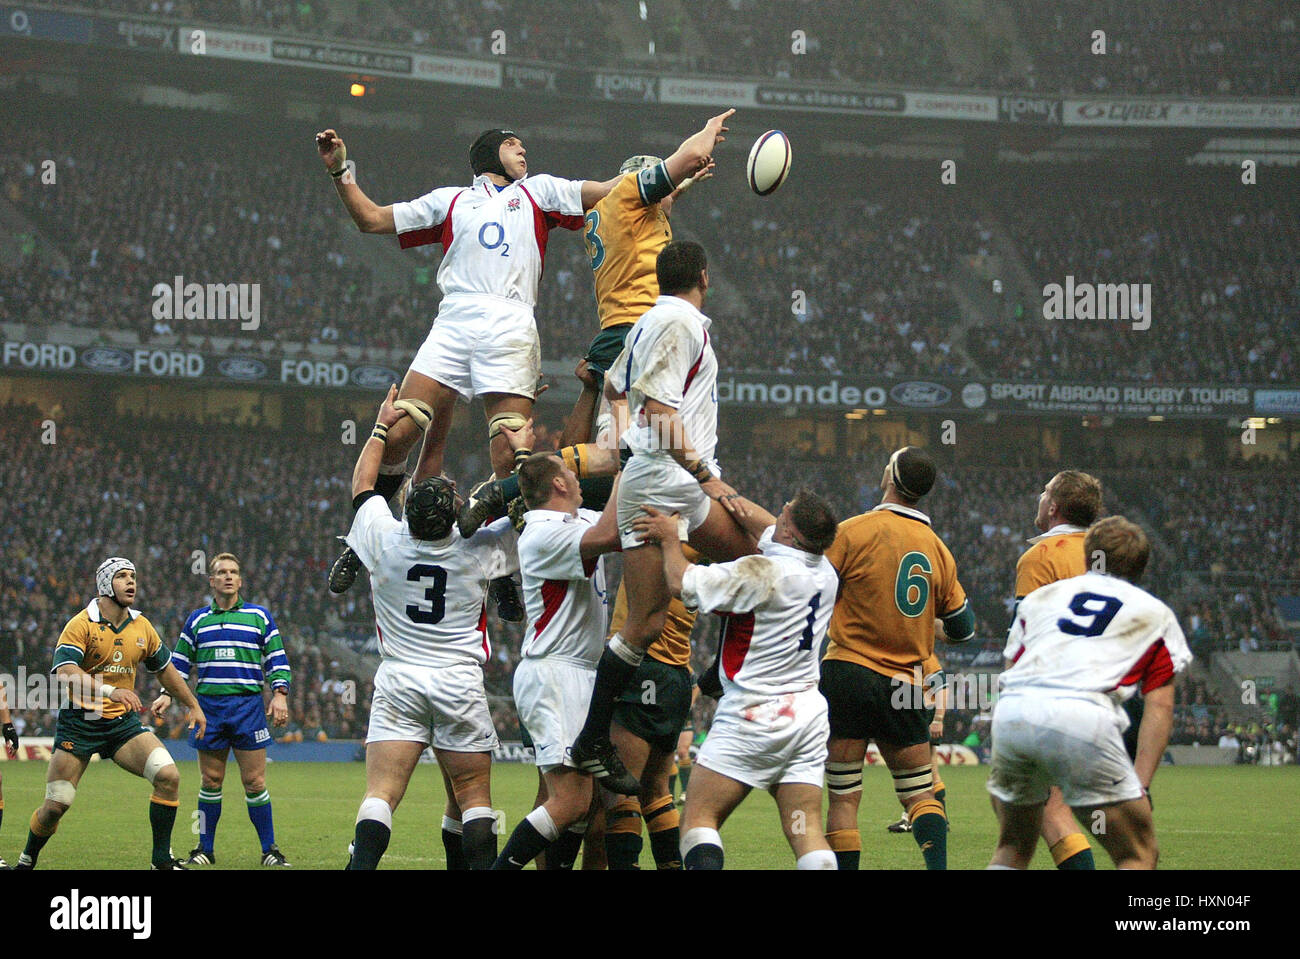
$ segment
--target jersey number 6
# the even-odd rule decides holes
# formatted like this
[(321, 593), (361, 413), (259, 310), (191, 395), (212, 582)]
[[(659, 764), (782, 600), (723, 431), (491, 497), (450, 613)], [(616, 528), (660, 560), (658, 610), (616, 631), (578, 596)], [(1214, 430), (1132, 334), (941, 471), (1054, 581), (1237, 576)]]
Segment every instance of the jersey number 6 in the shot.
[(437, 624), (445, 617), (445, 592), (447, 581), (447, 571), (441, 567), (428, 564), (416, 564), (408, 570), (406, 578), (408, 582), (422, 582), (427, 579), (432, 579), (434, 584), (423, 590), (424, 599), (428, 602), (428, 609), (414, 603), (406, 605), (406, 614), (413, 622), (421, 624)]

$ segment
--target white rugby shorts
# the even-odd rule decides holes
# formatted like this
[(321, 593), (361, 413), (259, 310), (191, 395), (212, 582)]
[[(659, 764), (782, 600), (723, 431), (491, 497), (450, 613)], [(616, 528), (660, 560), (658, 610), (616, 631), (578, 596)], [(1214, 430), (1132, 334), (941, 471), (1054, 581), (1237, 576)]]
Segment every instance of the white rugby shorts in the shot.
[(545, 773), (563, 765), (575, 766), (566, 753), (584, 726), (595, 681), (596, 670), (594, 666), (582, 666), (572, 661), (551, 657), (524, 657), (514, 671), (513, 688), (518, 717), (534, 743), (536, 765)]
[(1140, 798), (1144, 792), (1122, 741), (1124, 720), (1114, 707), (1082, 699), (1030, 694), (1002, 695), (995, 706), (992, 723), (992, 767), (987, 784), (988, 791), (999, 800), (1014, 805), (1032, 805), (1047, 801), (1050, 785), (1060, 786), (1066, 805), (1073, 807), (1091, 807)]
[(532, 308), (516, 301), (487, 294), (451, 294), (444, 297), (430, 332), (410, 365), (410, 369), (457, 391), (468, 402), (475, 396), (487, 393), (505, 393), (533, 398), (540, 378), (540, 344)]
[(823, 785), (830, 733), (826, 700), (816, 688), (764, 700), (730, 691), (722, 697), (707, 736), (695, 763), (751, 787), (766, 790), (783, 783), (805, 783), (819, 787)]
[[(663, 513), (679, 513), (679, 538), (683, 541), (708, 518), (711, 500), (694, 477), (665, 454), (635, 454), (623, 470), (617, 496), (617, 518), (623, 550), (643, 546), (638, 534), (631, 529), (631, 522), (642, 514), (641, 506), (648, 505)], [(715, 465), (710, 465), (716, 476), (718, 472)]]
[(366, 742), (411, 741), (454, 752), (487, 752), (497, 748), (498, 741), (484, 689), (482, 667), (473, 662), (457, 663), (437, 667), (421, 666), (384, 660), (376, 671), (371, 710)]

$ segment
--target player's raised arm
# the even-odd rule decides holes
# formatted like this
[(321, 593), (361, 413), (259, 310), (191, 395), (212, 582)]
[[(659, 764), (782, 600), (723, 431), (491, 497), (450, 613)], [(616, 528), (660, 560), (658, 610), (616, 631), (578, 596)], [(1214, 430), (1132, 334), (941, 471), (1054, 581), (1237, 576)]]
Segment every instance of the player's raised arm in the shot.
[(723, 142), (726, 138), (722, 134), (729, 132), (725, 122), (737, 111), (730, 109), (710, 119), (701, 130), (689, 137), (680, 144), (676, 151), (665, 160), (665, 167), (672, 182), (681, 190), (684, 181), (709, 168), (711, 159), (717, 143)]
[(584, 212), (591, 209), (609, 194), (622, 178), (622, 174), (606, 181), (582, 181), (581, 192), (582, 207)]
[(638, 516), (633, 520), (632, 529), (640, 534), (642, 542), (659, 544), (662, 554), (666, 582), (671, 596), (680, 599), (684, 575), (691, 566), (681, 547), (678, 514), (666, 514), (650, 506), (642, 506), (643, 515)]
[(585, 532), (580, 542), (580, 553), (584, 560), (593, 559), (603, 554), (621, 550), (620, 533), (617, 522), (617, 499), (618, 489), (622, 474), (616, 476), (608, 499), (598, 522)]
[(346, 159), (346, 146), (334, 129), (326, 129), (316, 135), (315, 139), (319, 154), (335, 184), (336, 189), (346, 209), (361, 232), (380, 234), (396, 234), (396, 228), (392, 205), (380, 206), (370, 199), (358, 186), (352, 173), (356, 165), (349, 166)]
[(371, 436), (364, 445), (354, 468), (352, 484), (352, 495), (354, 500), (358, 496), (375, 488), (383, 455), (387, 431), (404, 416), (408, 415), (406, 411), (395, 406), (397, 394), (397, 385), (391, 385), (388, 394), (380, 408)]
[(737, 521), (747, 535), (757, 541), (768, 528), (776, 524), (778, 518), (764, 508), (745, 497), (738, 494), (737, 504), (743, 509), (743, 513), (736, 513)]

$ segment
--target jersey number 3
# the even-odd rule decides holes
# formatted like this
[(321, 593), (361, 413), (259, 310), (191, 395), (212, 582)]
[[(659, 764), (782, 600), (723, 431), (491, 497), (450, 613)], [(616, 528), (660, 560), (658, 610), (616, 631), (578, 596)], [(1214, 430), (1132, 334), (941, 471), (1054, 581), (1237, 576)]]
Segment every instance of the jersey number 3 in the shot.
[(428, 564), (416, 564), (408, 570), (406, 578), (408, 582), (422, 582), (427, 579), (432, 579), (434, 583), (423, 591), (423, 596), (429, 606), (410, 604), (406, 605), (406, 614), (413, 622), (421, 624), (438, 624), (445, 616), (445, 592), (447, 581), (447, 571), (441, 567)]
[(595, 210), (591, 210), (586, 215), (584, 219), (587, 228), (584, 235), (593, 271), (598, 270), (605, 260), (605, 248), (597, 232), (600, 224), (600, 214)]

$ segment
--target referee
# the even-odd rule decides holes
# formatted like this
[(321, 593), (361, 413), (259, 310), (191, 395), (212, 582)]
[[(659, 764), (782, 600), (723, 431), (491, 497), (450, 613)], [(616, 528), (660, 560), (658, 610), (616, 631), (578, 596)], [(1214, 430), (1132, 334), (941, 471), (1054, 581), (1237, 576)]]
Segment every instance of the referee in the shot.
[[(186, 865), (210, 865), (215, 862), (214, 841), (222, 806), (222, 790), (229, 750), (233, 749), (243, 785), (248, 812), (260, 840), (263, 867), (290, 867), (275, 842), (271, 802), (265, 783), (266, 747), (272, 738), (264, 720), (269, 715), (277, 727), (287, 724), (290, 669), (277, 625), (267, 609), (241, 600), (241, 566), (235, 555), (223, 551), (209, 563), (209, 581), (213, 595), (212, 603), (189, 614), (171, 658), (181, 676), (188, 679), (193, 665), (198, 665), (197, 697), (209, 719), (206, 734), (199, 740), (191, 731), (190, 744), (198, 750), (202, 782), (198, 800), (200, 845), (191, 852)], [(153, 702), (153, 711), (160, 719), (171, 701), (165, 693)], [(273, 689), (270, 705), (263, 708), (262, 687), (268, 681)]]

